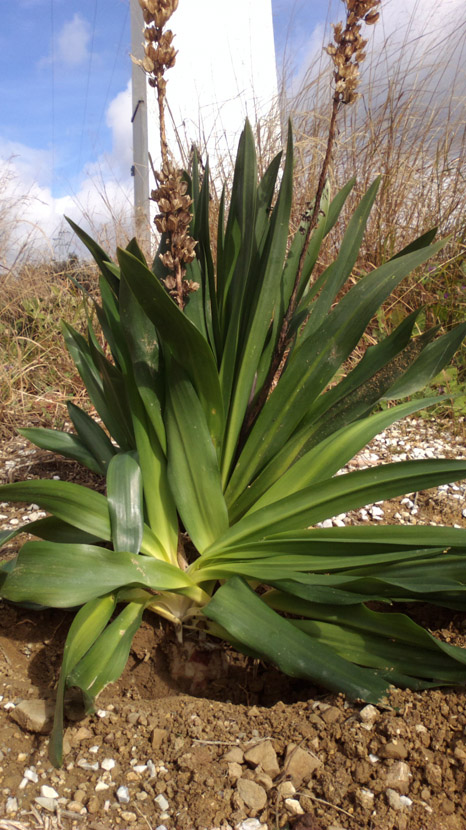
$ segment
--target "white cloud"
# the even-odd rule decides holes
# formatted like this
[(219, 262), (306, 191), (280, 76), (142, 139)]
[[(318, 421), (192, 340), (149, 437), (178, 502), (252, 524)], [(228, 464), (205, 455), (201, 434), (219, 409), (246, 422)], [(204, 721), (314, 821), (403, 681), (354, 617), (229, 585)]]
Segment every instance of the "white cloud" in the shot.
[(14, 262), (44, 252), (47, 256), (55, 246), (55, 255), (60, 258), (69, 250), (83, 252), (63, 219), (66, 214), (93, 235), (100, 236), (103, 244), (113, 248), (117, 240), (121, 242), (132, 232), (133, 181), (130, 174), (132, 158), (131, 109), (130, 85), (111, 101), (106, 113), (107, 123), (112, 132), (112, 150), (102, 155), (96, 162), (86, 166), (77, 191), (61, 198), (53, 197), (51, 189), (51, 153), (17, 143), (0, 140), (0, 264), (3, 269)]
[[(367, 75), (372, 69), (371, 84), (380, 89), (386, 88), (387, 80), (402, 76), (404, 82), (410, 78), (419, 87), (420, 80), (430, 73), (434, 76), (442, 90), (446, 90), (452, 81), (458, 82), (458, 71), (463, 70), (463, 93), (466, 85), (464, 78), (464, 59), (461, 63), (461, 53), (465, 46), (464, 35), (466, 24), (465, 0), (384, 0), (380, 8), (381, 16), (375, 27), (364, 27), (363, 36), (368, 39), (368, 54), (373, 57), (363, 65), (363, 74)], [(322, 47), (333, 39), (330, 28), (319, 25), (312, 32), (305, 47), (300, 52), (300, 64), (288, 86), (289, 93), (294, 94), (305, 84), (311, 83), (328, 59), (322, 57)], [(331, 3), (330, 20), (343, 20), (341, 5)], [(289, 50), (293, 51), (293, 43), (289, 43)], [(374, 76), (375, 68), (378, 74)]]
[(70, 67), (75, 67), (84, 63), (89, 57), (88, 47), (90, 38), (90, 28), (89, 24), (79, 13), (75, 13), (71, 21), (65, 23), (57, 36), (56, 45), (56, 60), (62, 65)]

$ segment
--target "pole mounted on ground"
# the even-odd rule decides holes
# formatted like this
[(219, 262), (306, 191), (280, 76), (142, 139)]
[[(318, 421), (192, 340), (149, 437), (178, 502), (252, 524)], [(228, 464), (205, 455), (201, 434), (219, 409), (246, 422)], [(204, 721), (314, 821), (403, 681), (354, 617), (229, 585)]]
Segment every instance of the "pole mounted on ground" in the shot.
[[(151, 226), (150, 222), (149, 179), (148, 111), (147, 96), (148, 89), (146, 76), (139, 66), (132, 63), (132, 114), (133, 150), (133, 164), (131, 171), (134, 181), (135, 230), (138, 240), (143, 247), (150, 251)], [(136, 58), (142, 59), (144, 55), (142, 40), (142, 35), (144, 24), (142, 10), (137, 0), (130, 0), (131, 22), (131, 54)]]

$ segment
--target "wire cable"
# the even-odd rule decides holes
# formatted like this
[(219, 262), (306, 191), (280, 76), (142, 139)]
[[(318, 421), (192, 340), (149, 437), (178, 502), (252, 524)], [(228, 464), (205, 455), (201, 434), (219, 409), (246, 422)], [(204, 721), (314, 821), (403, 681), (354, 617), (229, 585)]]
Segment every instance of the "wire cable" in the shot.
[(88, 104), (90, 84), (91, 73), (93, 56), (97, 14), (98, 0), (95, 0), (94, 5), (94, 10), (90, 48), (86, 86), (85, 95), (85, 99), (82, 125), (80, 143), (78, 161), (78, 167), (80, 167), (82, 157), (82, 153), (84, 136), (84, 132), (87, 115)]
[(51, 187), (52, 193), (55, 179), (55, 31), (54, 8), (54, 0), (50, 0), (50, 16), (51, 38)]
[(129, 14), (129, 1), (126, 5), (126, 11), (121, 28), (117, 47), (115, 51), (114, 59), (110, 77), (107, 88), (103, 107), (101, 107), (98, 125), (94, 141), (93, 142), (93, 148), (95, 151), (98, 141), (103, 119), (107, 106), (118, 59), (120, 55), (123, 39), (126, 29), (127, 22)]

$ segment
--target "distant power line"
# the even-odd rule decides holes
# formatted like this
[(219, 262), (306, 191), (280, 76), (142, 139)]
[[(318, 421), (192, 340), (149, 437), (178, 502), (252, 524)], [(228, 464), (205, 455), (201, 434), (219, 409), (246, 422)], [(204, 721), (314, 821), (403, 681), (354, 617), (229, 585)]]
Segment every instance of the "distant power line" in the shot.
[(96, 149), (104, 116), (106, 111), (107, 106), (110, 95), (112, 84), (118, 60), (120, 56), (121, 48), (126, 29), (129, 13), (129, 3), (127, 3), (124, 17), (121, 28), (117, 47), (114, 54), (114, 59), (103, 106), (100, 110), (99, 120), (95, 138), (93, 142), (93, 149)]
[(90, 85), (91, 72), (94, 47), (94, 42), (96, 25), (98, 0), (95, 0), (94, 5), (94, 10), (90, 48), (86, 86), (84, 107), (79, 150), (78, 163), (78, 168), (81, 163), (83, 145), (85, 124), (87, 115), (88, 102)]

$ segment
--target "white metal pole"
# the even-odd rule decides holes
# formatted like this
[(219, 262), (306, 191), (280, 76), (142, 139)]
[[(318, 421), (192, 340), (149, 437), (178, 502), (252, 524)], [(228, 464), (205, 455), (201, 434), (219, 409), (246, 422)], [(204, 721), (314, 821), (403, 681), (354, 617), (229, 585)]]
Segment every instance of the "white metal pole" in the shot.
[[(147, 113), (147, 96), (148, 88), (146, 75), (141, 67), (133, 63), (132, 68), (132, 110), (133, 160), (132, 173), (134, 180), (135, 229), (138, 240), (143, 247), (150, 249), (150, 222), (148, 140)], [(131, 54), (140, 60), (144, 57), (143, 40), (143, 30), (144, 24), (142, 10), (137, 0), (130, 0), (131, 24)]]

